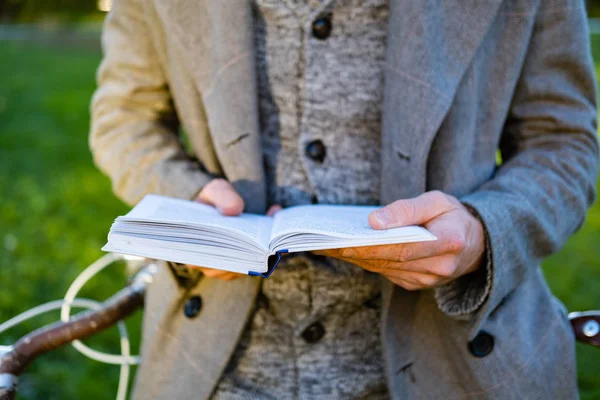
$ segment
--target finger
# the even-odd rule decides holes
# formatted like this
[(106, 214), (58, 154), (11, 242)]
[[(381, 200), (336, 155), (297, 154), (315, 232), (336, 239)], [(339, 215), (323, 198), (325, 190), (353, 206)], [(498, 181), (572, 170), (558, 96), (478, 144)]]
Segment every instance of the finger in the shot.
[(210, 278), (219, 278), (224, 275), (225, 275), (225, 273), (221, 271), (209, 269), (204, 269), (203, 267), (202, 272), (205, 276), (206, 276)]
[(282, 210), (283, 208), (281, 205), (277, 204), (273, 205), (268, 209), (268, 210), (266, 214), (268, 216), (273, 216), (278, 212)]
[[(413, 272), (407, 271), (402, 271), (404, 272), (395, 275), (391, 275), (389, 279), (392, 280), (399, 280), (404, 283), (408, 283), (413, 288), (409, 288), (409, 290), (427, 289), (440, 287), (446, 284), (452, 280), (447, 278), (443, 278), (436, 275)], [(399, 285), (404, 287), (402, 284)]]
[(349, 258), (337, 257), (339, 259), (359, 266), (370, 271), (386, 275), (395, 275), (394, 271), (405, 272), (413, 272), (437, 276), (444, 279), (449, 279), (453, 278), (457, 270), (456, 264), (454, 256), (443, 255), (445, 256), (432, 257), (425, 259), (417, 260), (403, 263), (385, 260), (366, 260)]
[(231, 272), (228, 272), (218, 278), (227, 281), (231, 281), (243, 277), (241, 276), (245, 276), (243, 274)]
[(392, 283), (405, 289), (406, 290), (411, 291), (415, 291), (421, 289), (421, 288), (414, 284), (404, 280), (395, 278), (388, 278)]
[(430, 191), (411, 199), (405, 199), (396, 201), (371, 213), (368, 218), (370, 226), (375, 229), (386, 229), (410, 225), (422, 225), (439, 215), (457, 207), (457, 200), (450, 196), (438, 191)]
[(449, 278), (453, 277), (456, 271), (456, 258), (452, 255), (445, 255), (406, 262), (395, 262), (375, 260), (360, 260), (360, 264), (373, 271), (387, 274), (389, 270), (395, 270), (422, 273), (438, 276), (444, 278)]
[(227, 272), (222, 270), (203, 267), (194, 265), (186, 264), (186, 267), (192, 269), (199, 269), (204, 275), (212, 277), (217, 276), (221, 274), (223, 274)]
[(391, 245), (384, 245), (355, 247), (331, 250), (327, 251), (327, 256), (336, 257), (353, 258), (367, 260), (374, 260), (404, 262), (443, 255), (453, 250), (456, 244), (445, 240)]
[(198, 265), (185, 264), (186, 267), (192, 269), (198, 269), (202, 270), (206, 269), (205, 267), (197, 266)]
[(223, 179), (214, 179), (207, 184), (201, 191), (197, 197), (197, 201), (214, 206), (222, 214), (228, 216), (235, 216), (241, 214), (244, 208), (244, 202), (241, 196), (237, 192), (231, 183)]
[(214, 279), (218, 279), (222, 280), (229, 281), (236, 279), (242, 276), (244, 276), (243, 275), (227, 271), (225, 271), (208, 269), (202, 271), (205, 276)]
[(421, 283), (416, 283), (403, 279), (395, 278), (391, 277), (393, 278), (388, 278), (391, 282), (405, 289), (405, 290), (412, 291), (428, 289), (439, 287), (443, 286), (445, 283), (440, 282), (432, 286), (427, 286)]
[(453, 279), (433, 273), (422, 271), (423, 266), (415, 266), (403, 265), (401, 269), (401, 264), (389, 265), (383, 266), (382, 263), (377, 263), (365, 261), (359, 261), (348, 259), (347, 261), (367, 270), (371, 272), (378, 273), (384, 276), (393, 282), (409, 290), (414, 290), (441, 286), (451, 281)]
[(409, 284), (413, 287), (410, 290), (438, 287), (443, 285), (451, 281), (451, 278), (444, 277), (436, 274), (405, 269), (397, 268), (384, 268), (368, 263), (361, 263), (363, 268), (372, 272), (378, 273), (395, 282), (399, 281), (403, 282), (398, 284), (403, 287), (408, 288), (405, 284)]

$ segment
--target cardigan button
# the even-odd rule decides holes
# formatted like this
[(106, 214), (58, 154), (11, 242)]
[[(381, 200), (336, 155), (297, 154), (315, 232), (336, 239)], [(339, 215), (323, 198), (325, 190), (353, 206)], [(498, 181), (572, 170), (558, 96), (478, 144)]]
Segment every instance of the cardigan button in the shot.
[(468, 343), (468, 348), (472, 355), (478, 358), (484, 357), (488, 355), (492, 352), (494, 345), (494, 337), (490, 334), (484, 331), (480, 331), (477, 335), (473, 340)]
[(301, 334), (302, 338), (308, 343), (313, 344), (317, 342), (323, 338), (325, 334), (325, 329), (323, 325), (319, 322), (315, 322), (307, 327)]
[(194, 296), (190, 298), (189, 298), (187, 302), (185, 303), (184, 308), (184, 315), (188, 318), (193, 318), (197, 316), (200, 312), (202, 308), (202, 298), (199, 296)]
[(322, 163), (326, 156), (326, 148), (321, 140), (315, 140), (308, 143), (305, 148), (305, 153), (307, 157), (318, 163)]
[(312, 33), (314, 37), (320, 40), (325, 40), (330, 36), (332, 28), (332, 24), (331, 20), (330, 15), (326, 15), (319, 18), (312, 23)]

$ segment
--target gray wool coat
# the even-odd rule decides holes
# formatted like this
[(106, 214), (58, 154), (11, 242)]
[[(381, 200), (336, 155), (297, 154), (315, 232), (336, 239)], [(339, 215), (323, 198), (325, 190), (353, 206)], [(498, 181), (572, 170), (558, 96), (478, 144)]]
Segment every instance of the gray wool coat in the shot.
[[(409, 292), (384, 281), (382, 337), (389, 389), (394, 399), (477, 398), (512, 399), (577, 397), (574, 344), (564, 307), (551, 295), (540, 270), (540, 260), (557, 250), (581, 224), (594, 195), (598, 159), (595, 82), (583, 0), (390, 0), (383, 112), (381, 197), (383, 204), (435, 189), (454, 195), (478, 213), (487, 231), (489, 261), (484, 276), (465, 276), (447, 288), (442, 308), (431, 291)], [(259, 138), (252, 12), (247, 0), (117, 0), (106, 20), (103, 41), (105, 56), (98, 74), (98, 89), (93, 99), (91, 145), (97, 165), (112, 178), (115, 192), (131, 205), (150, 192), (190, 199), (213, 176), (223, 176), (232, 182), (244, 198), (248, 212), (264, 212), (267, 203)], [(251, 311), (261, 280), (249, 277), (230, 282), (202, 278), (197, 284), (181, 286), (167, 268), (161, 269), (149, 289), (145, 311), (142, 356), (134, 397), (138, 399), (208, 399), (225, 367)], [(476, 357), (472, 349), (481, 331), (491, 335), (494, 347), (485, 357)], [(204, 305), (198, 317), (188, 320), (182, 311), (187, 298), (200, 294)], [(492, 284), (488, 297), (473, 313), (463, 314), (488, 280)], [(187, 157), (176, 134), (179, 123), (186, 131), (196, 159)], [(502, 153), (503, 164), (496, 165), (496, 150)]]

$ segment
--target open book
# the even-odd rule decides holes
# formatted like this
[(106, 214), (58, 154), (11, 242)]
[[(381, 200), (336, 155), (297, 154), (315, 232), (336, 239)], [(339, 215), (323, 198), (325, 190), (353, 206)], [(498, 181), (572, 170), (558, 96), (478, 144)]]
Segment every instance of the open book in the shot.
[(290, 207), (279, 212), (273, 217), (255, 214), (244, 214), (234, 217), (223, 216), (213, 207), (194, 202), (153, 195), (148, 195), (125, 216), (118, 217), (110, 229), (107, 244), (103, 247), (104, 251), (114, 252), (267, 277), (273, 272), (283, 253), (287, 253), (339, 248), (436, 240), (435, 236), (420, 226), (410, 226), (385, 230), (373, 230), (368, 223), (368, 214), (378, 207), (358, 206), (312, 205)]

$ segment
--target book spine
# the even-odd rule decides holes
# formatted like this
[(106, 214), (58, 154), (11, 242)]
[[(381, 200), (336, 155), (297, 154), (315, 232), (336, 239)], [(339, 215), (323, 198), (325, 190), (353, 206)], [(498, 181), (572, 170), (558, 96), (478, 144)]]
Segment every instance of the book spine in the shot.
[(268, 268), (267, 272), (263, 273), (251, 271), (248, 272), (248, 275), (253, 276), (259, 276), (265, 278), (269, 278), (275, 269), (279, 264), (282, 258), (282, 254), (288, 253), (288, 250), (278, 250), (275, 254), (268, 257)]

